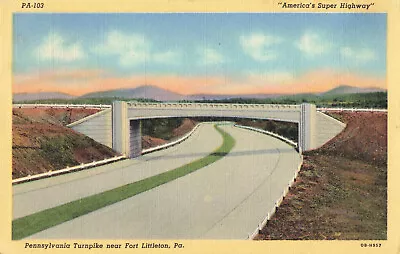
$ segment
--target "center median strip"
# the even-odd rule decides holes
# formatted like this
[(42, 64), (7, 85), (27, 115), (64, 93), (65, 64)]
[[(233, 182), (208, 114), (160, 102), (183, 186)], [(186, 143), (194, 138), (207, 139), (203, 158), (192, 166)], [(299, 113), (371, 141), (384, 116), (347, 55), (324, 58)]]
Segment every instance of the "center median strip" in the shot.
[(13, 220), (12, 225), (12, 239), (18, 240), (44, 230), (65, 222), (118, 202), (136, 195), (186, 175), (217, 161), (229, 153), (235, 145), (235, 139), (216, 125), (215, 126), (216, 130), (220, 133), (223, 138), (223, 142), (221, 146), (205, 157), (194, 161), (177, 168), (148, 178), (100, 193), (77, 200), (55, 207), (20, 218)]

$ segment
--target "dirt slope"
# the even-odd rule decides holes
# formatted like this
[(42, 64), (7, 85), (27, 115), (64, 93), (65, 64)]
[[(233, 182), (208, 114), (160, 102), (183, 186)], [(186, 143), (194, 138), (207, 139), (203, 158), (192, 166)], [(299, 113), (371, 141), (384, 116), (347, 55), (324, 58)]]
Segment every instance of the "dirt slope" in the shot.
[(159, 138), (152, 137), (147, 135), (143, 136), (142, 137), (142, 149), (147, 149), (153, 147), (154, 147), (165, 144), (167, 141), (163, 139)]
[(386, 165), (387, 161), (387, 113), (381, 112), (363, 112), (343, 113), (338, 112), (330, 114), (333, 116), (347, 124), (346, 129), (336, 137), (321, 148), (320, 151), (326, 153), (355, 159), (359, 159), (368, 162), (381, 165)]
[[(98, 109), (65, 109), (43, 108), (18, 108), (13, 110), (12, 144), (13, 168), (12, 173), (13, 179), (59, 169), (80, 164), (104, 159), (118, 155), (115, 151), (69, 128), (64, 126), (68, 124), (95, 113), (99, 111)], [(172, 139), (178, 138), (190, 131), (198, 122), (188, 119), (184, 119), (179, 127), (173, 130)], [(165, 144), (166, 140), (149, 136), (143, 136), (142, 141), (142, 148), (145, 149)]]
[(257, 120), (243, 119), (239, 119), (236, 124), (243, 125), (253, 127), (276, 133), (296, 142), (298, 141), (298, 133), (297, 124), (295, 123), (277, 121), (269, 120)]
[(181, 125), (178, 127), (172, 130), (172, 138), (168, 141), (164, 139), (160, 138), (153, 137), (148, 135), (144, 135), (142, 138), (142, 149), (146, 149), (164, 144), (171, 141), (179, 138), (191, 131), (198, 122), (192, 119), (185, 118), (184, 120), (183, 118)]
[(74, 109), (70, 110), (62, 109), (50, 109), (39, 108), (35, 109), (13, 109), (13, 115), (12, 138), (12, 154), (13, 158), (12, 167), (12, 173), (13, 179), (21, 177), (64, 168), (68, 166), (71, 166), (103, 159), (115, 156), (116, 154), (113, 150), (96, 142), (88, 137), (76, 132), (69, 128), (62, 126), (99, 111), (90, 109)]
[(339, 112), (331, 115), (342, 120), (348, 124), (343, 132), (319, 149), (305, 153), (304, 160), (298, 179), (282, 203), (277, 212), (258, 235), (257, 239), (387, 239), (387, 114), (371, 112), (353, 113)]
[(198, 122), (192, 119), (185, 118), (184, 120), (183, 118), (182, 124), (177, 128), (173, 130), (173, 135), (174, 139), (178, 138), (184, 135), (192, 130)]
[(99, 109), (69, 108), (71, 109), (61, 108), (44, 108), (17, 108), (13, 109), (13, 115), (19, 116), (19, 119), (13, 119), (13, 124), (18, 124), (20, 119), (25, 117), (25, 121), (39, 123), (55, 124), (62, 125), (66, 125), (93, 114), (100, 111)]

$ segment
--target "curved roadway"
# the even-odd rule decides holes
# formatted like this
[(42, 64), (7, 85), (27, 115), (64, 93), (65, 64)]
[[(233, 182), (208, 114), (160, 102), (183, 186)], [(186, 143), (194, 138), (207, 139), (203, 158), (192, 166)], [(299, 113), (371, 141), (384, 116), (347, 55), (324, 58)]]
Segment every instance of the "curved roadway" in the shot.
[(216, 132), (212, 124), (201, 124), (190, 137), (180, 144), (161, 151), (150, 153), (133, 160), (125, 160), (106, 165), (77, 172), (25, 183), (13, 186), (13, 219), (19, 218), (42, 210), (60, 205), (65, 203), (108, 190), (158, 174), (178, 167), (205, 156), (217, 148), (222, 144), (222, 138), (220, 134)]
[[(299, 155), (292, 147), (281, 141), (266, 135), (226, 125), (221, 127), (236, 139), (236, 144), (230, 153), (222, 159), (190, 174), (130, 198), (30, 236), (30, 238), (98, 238), (121, 239), (133, 238), (142, 239), (245, 239), (265, 217), (267, 212), (275, 206), (274, 202), (278, 199), (297, 169), (301, 159)], [(223, 140), (211, 124), (203, 124), (193, 136), (178, 146), (139, 159), (121, 162), (120, 165), (132, 163), (129, 167), (118, 170), (106, 170), (102, 173), (56, 184), (51, 189), (60, 186), (69, 186), (71, 182), (78, 182), (93, 178), (94, 185), (82, 185), (83, 189), (99, 188), (99, 181), (108, 185), (108, 176), (101, 181), (98, 175), (122, 171), (120, 178), (125, 179), (126, 174), (136, 171), (132, 175), (143, 174), (133, 168), (135, 164), (153, 171), (157, 170), (152, 164), (167, 170), (206, 155), (220, 145)], [(30, 192), (15, 192), (14, 200), (20, 196), (29, 195)], [(68, 187), (64, 192), (69, 192), (72, 187)], [(53, 198), (61, 194), (55, 192)]]

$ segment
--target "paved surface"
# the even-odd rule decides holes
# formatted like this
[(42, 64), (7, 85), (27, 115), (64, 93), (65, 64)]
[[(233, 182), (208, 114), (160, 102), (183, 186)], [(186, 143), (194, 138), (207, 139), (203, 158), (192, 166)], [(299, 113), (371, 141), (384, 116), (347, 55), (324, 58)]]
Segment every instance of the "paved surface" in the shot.
[(53, 207), (91, 195), (115, 188), (119, 186), (140, 180), (178, 167), (205, 156), (217, 148), (222, 144), (222, 137), (215, 129), (212, 124), (202, 124), (188, 139), (177, 145), (167, 149), (147, 154), (137, 159), (131, 160), (126, 160), (78, 172), (58, 176), (17, 185), (13, 186), (13, 219), (18, 218), (49, 208)]
[[(134, 238), (149, 239), (245, 239), (249, 233), (253, 232), (257, 226), (274, 206), (274, 202), (278, 199), (299, 165), (300, 157), (292, 147), (274, 138), (263, 134), (229, 126), (222, 127), (236, 139), (236, 144), (232, 151), (222, 159), (197, 171), (168, 183), (120, 202), (98, 210), (31, 236), (30, 238), (97, 238), (120, 239)], [(184, 152), (178, 156), (172, 154), (164, 154), (161, 158), (164, 168), (170, 163), (193, 156), (192, 147), (187, 146)], [(218, 138), (208, 127), (203, 127), (197, 137), (202, 140), (204, 146)], [(211, 139), (206, 135), (214, 135)]]

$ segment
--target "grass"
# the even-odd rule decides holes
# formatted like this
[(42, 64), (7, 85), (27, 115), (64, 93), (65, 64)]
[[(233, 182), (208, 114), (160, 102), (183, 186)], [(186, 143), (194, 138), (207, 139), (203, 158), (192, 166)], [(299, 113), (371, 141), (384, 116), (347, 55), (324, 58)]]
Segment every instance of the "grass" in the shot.
[(66, 166), (79, 164), (75, 159), (73, 153), (73, 146), (78, 147), (80, 146), (73, 141), (77, 141), (81, 143), (81, 139), (76, 138), (74, 140), (66, 135), (54, 137), (42, 140), (41, 143), (41, 150), (39, 151), (40, 155), (52, 164), (56, 168), (65, 168)]
[(191, 173), (199, 169), (217, 161), (229, 153), (235, 144), (234, 138), (215, 125), (216, 130), (223, 136), (223, 142), (221, 146), (207, 156), (172, 170), (132, 183), (110, 190), (67, 203), (62, 205), (20, 218), (13, 220), (12, 225), (12, 236), (13, 240), (21, 239), (36, 233), (86, 214), (136, 195)]

